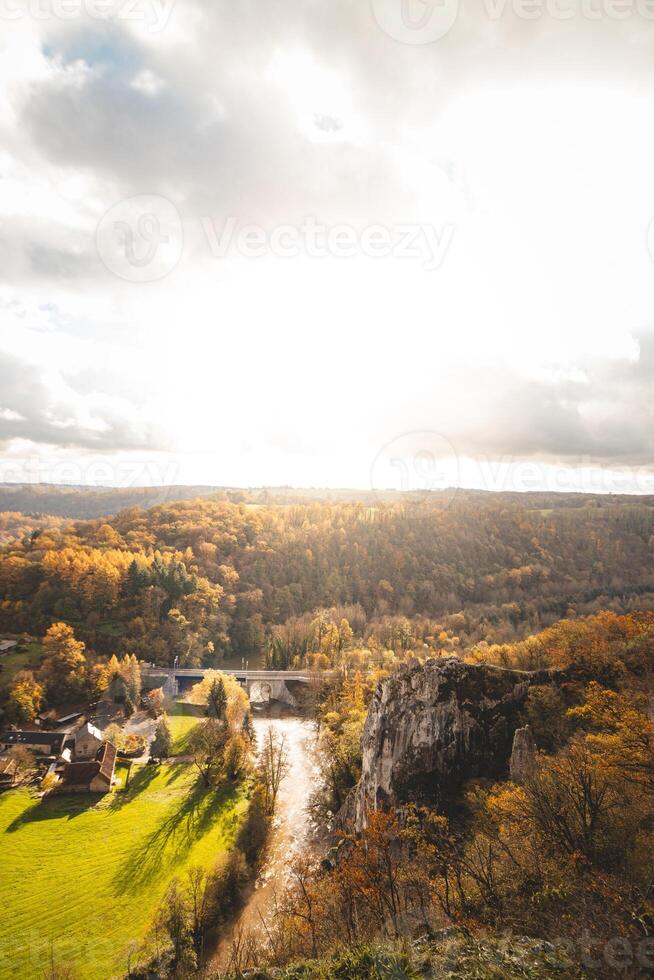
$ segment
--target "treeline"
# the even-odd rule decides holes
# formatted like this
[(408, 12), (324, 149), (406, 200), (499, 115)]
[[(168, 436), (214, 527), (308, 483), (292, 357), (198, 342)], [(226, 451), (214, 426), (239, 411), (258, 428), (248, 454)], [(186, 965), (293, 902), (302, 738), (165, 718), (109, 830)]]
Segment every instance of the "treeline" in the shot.
[(0, 511), (14, 511), (37, 518), (46, 515), (72, 519), (91, 519), (106, 516), (127, 508), (137, 506), (146, 509), (160, 503), (192, 499), (215, 492), (215, 488), (183, 486), (112, 488), (104, 487), (93, 488), (78, 486), (39, 484), (11, 484), (0, 484)]
[(356, 643), (383, 648), (454, 650), (515, 641), (566, 616), (609, 608), (619, 612), (654, 606), (654, 508), (644, 499), (563, 496), (561, 507), (529, 507), (514, 495), (463, 494), (445, 509), (431, 501), (369, 506), (359, 503), (287, 505), (257, 505), (200, 499), (160, 505), (146, 511), (134, 507), (111, 518), (37, 529), (5, 547), (0, 560), (0, 630), (42, 635), (53, 622), (70, 622), (79, 638), (98, 654), (133, 653), (150, 661), (218, 664), (226, 656), (253, 656), (267, 650), (279, 666), (321, 649), (322, 634), (316, 648), (315, 620), (337, 626), (346, 618)]
[[(116, 487), (37, 483), (0, 483), (0, 512), (13, 511), (31, 517), (54, 516), (76, 520), (106, 517), (132, 507), (146, 509), (162, 504), (204, 498), (214, 501), (261, 506), (356, 503), (374, 507), (383, 504), (418, 503), (439, 509), (448, 506), (453, 497), (458, 502), (484, 504), (492, 500), (533, 509), (577, 508), (582, 506), (606, 509), (633, 503), (635, 498), (629, 495), (603, 495), (539, 491), (523, 492), (508, 491), (502, 493), (465, 489), (438, 491), (355, 490), (351, 489), (274, 487), (242, 488), (173, 485)], [(648, 507), (654, 506), (654, 496), (640, 496), (637, 501)]]

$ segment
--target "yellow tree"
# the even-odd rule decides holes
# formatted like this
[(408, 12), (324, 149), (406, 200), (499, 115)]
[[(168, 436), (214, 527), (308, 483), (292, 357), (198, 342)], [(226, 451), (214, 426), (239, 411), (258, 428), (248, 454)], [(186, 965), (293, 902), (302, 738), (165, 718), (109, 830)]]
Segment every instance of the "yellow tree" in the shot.
[(46, 659), (43, 670), (49, 700), (56, 702), (79, 696), (83, 693), (87, 663), (84, 652), (85, 646), (83, 642), (76, 640), (73, 629), (69, 625), (60, 622), (52, 625), (48, 630), (43, 640), (43, 646)]
[(20, 672), (14, 676), (8, 698), (8, 712), (13, 721), (20, 723), (33, 722), (40, 709), (45, 692), (43, 686), (37, 682), (31, 672)]
[(192, 687), (188, 697), (189, 702), (207, 709), (211, 693), (218, 681), (222, 681), (227, 700), (225, 711), (225, 716), (230, 728), (234, 731), (242, 727), (244, 719), (249, 712), (250, 707), (247, 693), (233, 676), (217, 671), (207, 670), (202, 681)]
[(648, 711), (649, 706), (646, 696), (621, 693), (604, 688), (595, 681), (586, 688), (584, 704), (569, 710), (568, 715), (587, 729), (586, 744), (602, 766), (612, 770), (616, 776), (636, 785), (650, 793), (654, 793), (654, 722)]

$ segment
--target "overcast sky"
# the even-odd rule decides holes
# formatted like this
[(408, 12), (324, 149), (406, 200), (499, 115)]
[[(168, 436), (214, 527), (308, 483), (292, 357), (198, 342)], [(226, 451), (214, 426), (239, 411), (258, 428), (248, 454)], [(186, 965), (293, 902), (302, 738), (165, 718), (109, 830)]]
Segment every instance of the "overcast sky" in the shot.
[(0, 21), (0, 479), (112, 484), (178, 482), (230, 485), (437, 486), (453, 482), (490, 487), (654, 490), (653, 380), (654, 376), (654, 179), (654, 0), (517, 0), (427, 4), (421, 0), (90, 0), (1, 0)]

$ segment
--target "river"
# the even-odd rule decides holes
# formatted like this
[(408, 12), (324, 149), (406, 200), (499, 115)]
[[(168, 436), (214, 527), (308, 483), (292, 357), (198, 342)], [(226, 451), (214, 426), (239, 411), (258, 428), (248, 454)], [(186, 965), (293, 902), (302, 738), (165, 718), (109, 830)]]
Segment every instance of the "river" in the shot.
[(288, 754), (289, 770), (280, 787), (275, 815), (262, 867), (241, 911), (219, 942), (212, 964), (215, 968), (228, 968), (234, 940), (240, 934), (264, 934), (262, 921), (272, 910), (275, 891), (279, 891), (287, 879), (289, 864), (297, 853), (306, 853), (312, 846), (314, 828), (306, 807), (309, 799), (319, 783), (319, 775), (315, 760), (316, 730), (311, 720), (298, 716), (278, 703), (272, 703), (269, 707), (253, 710), (253, 721), (257, 742), (261, 744), (262, 737), (269, 726), (273, 727), (280, 737), (284, 737)]
[(217, 665), (215, 669), (219, 670), (223, 669), (228, 670), (242, 670), (246, 669), (255, 670), (265, 670), (266, 662), (265, 652), (262, 650), (252, 654), (248, 657), (234, 656), (222, 659)]

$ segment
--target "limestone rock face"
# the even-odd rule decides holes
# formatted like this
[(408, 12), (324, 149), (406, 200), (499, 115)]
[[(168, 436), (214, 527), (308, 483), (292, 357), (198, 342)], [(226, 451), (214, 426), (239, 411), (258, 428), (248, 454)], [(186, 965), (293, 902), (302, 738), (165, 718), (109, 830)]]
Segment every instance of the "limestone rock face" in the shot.
[(516, 783), (522, 783), (528, 778), (533, 769), (535, 758), (536, 747), (530, 725), (517, 729), (514, 735), (509, 768), (510, 779)]
[(551, 680), (547, 673), (508, 670), (483, 664), (468, 664), (455, 657), (445, 657), (418, 664), (409, 664), (379, 684), (372, 700), (363, 735), (362, 778), (343, 808), (342, 818), (350, 821), (358, 831), (365, 827), (367, 808), (386, 803), (395, 805), (410, 801), (438, 804), (452, 796), (465, 780), (478, 776), (505, 778), (521, 708), (531, 684)]

